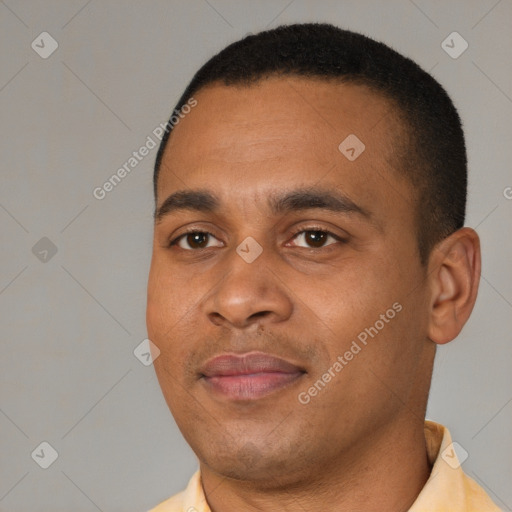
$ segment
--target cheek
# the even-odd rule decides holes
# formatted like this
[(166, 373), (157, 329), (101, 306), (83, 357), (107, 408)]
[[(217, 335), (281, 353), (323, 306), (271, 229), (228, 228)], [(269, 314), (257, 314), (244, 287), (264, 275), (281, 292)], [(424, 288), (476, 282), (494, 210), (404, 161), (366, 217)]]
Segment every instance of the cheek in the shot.
[(146, 322), (149, 338), (158, 344), (159, 335), (166, 329), (166, 323), (173, 319), (168, 318), (165, 312), (170, 310), (168, 302), (170, 298), (164, 292), (162, 283), (158, 278), (158, 273), (152, 265), (148, 282), (146, 313)]
[(353, 353), (358, 351), (357, 344), (362, 349), (354, 358), (367, 368), (380, 367), (392, 373), (391, 367), (396, 366), (401, 353), (405, 358), (411, 356), (408, 336), (415, 330), (410, 321), (411, 312), (416, 306), (410, 303), (412, 297), (404, 291), (410, 284), (403, 281), (400, 268), (384, 258), (368, 260), (362, 257), (345, 268), (333, 273), (332, 277), (323, 289), (323, 293), (309, 291), (311, 309), (315, 310), (320, 319), (329, 327), (329, 338), (325, 342), (332, 361), (352, 348)]
[(161, 271), (162, 266), (154, 259), (152, 264), (148, 281), (146, 313), (146, 324), (149, 339), (157, 345), (161, 352), (160, 360), (164, 360), (169, 357), (172, 346), (171, 340), (176, 331), (180, 326), (180, 319), (183, 315), (183, 309), (179, 298), (175, 292), (177, 286), (172, 281), (170, 273)]
[(173, 270), (169, 265), (165, 257), (158, 252), (154, 252), (149, 274), (147, 292), (147, 320), (148, 326), (160, 333), (164, 327), (169, 328), (182, 313), (184, 299), (184, 295), (187, 291), (186, 284), (180, 276), (180, 272)]
[(170, 301), (170, 294), (166, 293), (162, 283), (158, 282), (154, 288), (148, 287), (148, 300), (146, 314), (146, 318), (148, 337), (160, 349), (160, 355), (154, 362), (153, 366), (165, 399), (172, 413), (176, 415), (180, 413), (180, 403), (187, 403), (187, 398), (182, 395), (184, 375), (184, 369), (186, 365), (187, 351), (178, 334), (179, 324), (179, 313)]
[(155, 343), (160, 349), (160, 334), (164, 331), (165, 327), (163, 323), (162, 304), (158, 300), (153, 297), (148, 296), (148, 300), (146, 308), (146, 323), (148, 335), (149, 339)]
[(196, 324), (190, 320), (198, 299), (189, 279), (184, 278), (182, 273), (169, 270), (166, 263), (161, 261), (162, 258), (154, 257), (148, 281), (146, 319), (147, 330), (149, 339), (155, 343), (162, 353), (155, 363), (155, 369), (162, 373), (169, 372), (173, 374), (165, 379), (168, 380), (173, 376), (179, 379), (178, 373), (183, 371), (185, 362), (190, 354), (191, 344), (198, 333), (194, 331)]
[(320, 313), (321, 318), (336, 326), (336, 330), (349, 336), (354, 334), (354, 329), (364, 329), (379, 319), (379, 315), (392, 307), (393, 303), (400, 299), (392, 269), (388, 268), (384, 262), (363, 261), (361, 257), (361, 261), (346, 262), (345, 268), (334, 271), (320, 293), (311, 289), (306, 296), (312, 297)]

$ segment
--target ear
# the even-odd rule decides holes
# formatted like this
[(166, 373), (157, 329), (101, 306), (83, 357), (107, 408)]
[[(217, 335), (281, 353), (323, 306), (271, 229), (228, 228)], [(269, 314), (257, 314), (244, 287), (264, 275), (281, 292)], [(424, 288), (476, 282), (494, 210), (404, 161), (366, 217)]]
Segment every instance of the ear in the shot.
[(465, 227), (457, 231), (437, 244), (430, 256), (428, 266), (428, 273), (430, 284), (429, 324), (428, 335), (431, 340), (438, 344), (444, 344), (454, 339), (460, 332), (470, 315), (476, 300), (481, 269), (480, 241), (478, 235), (473, 229)]

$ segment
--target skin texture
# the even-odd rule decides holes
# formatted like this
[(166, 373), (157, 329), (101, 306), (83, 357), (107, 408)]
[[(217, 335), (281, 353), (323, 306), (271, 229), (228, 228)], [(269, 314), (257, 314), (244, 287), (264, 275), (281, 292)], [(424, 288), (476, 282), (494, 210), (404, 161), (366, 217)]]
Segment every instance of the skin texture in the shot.
[[(363, 86), (292, 77), (269, 78), (249, 87), (209, 86), (196, 93), (197, 105), (174, 129), (165, 152), (158, 185), (157, 209), (172, 192), (204, 188), (218, 196), (221, 206), (217, 213), (180, 210), (155, 221), (153, 255), (148, 286), (147, 321), (149, 337), (162, 352), (154, 364), (164, 396), (182, 433), (199, 458), (206, 498), (213, 511), (289, 510), (384, 511), (408, 510), (431, 472), (426, 457), (423, 423), (436, 344), (451, 341), (459, 332), (470, 314), (476, 297), (480, 267), (479, 237), (469, 227), (458, 231), (435, 246), (426, 267), (420, 264), (415, 222), (415, 191), (401, 172), (394, 154), (402, 129), (388, 101)], [(212, 393), (198, 373), (209, 358), (226, 353), (242, 354), (256, 350), (283, 358), (306, 370), (298, 380), (257, 400), (234, 401)], [(314, 209), (274, 214), (267, 203), (268, 196), (300, 188), (318, 187), (342, 193), (368, 212), (369, 216)], [(298, 394), (308, 390), (358, 338), (397, 302), (402, 308), (306, 405), (299, 402)], [(351, 133), (365, 143), (365, 151), (354, 161), (349, 161), (337, 147)], [(264, 251), (249, 264), (235, 250), (248, 236), (256, 240)], [(169, 242), (191, 228), (211, 234), (200, 248), (190, 236), (169, 247)], [(315, 245), (308, 233), (321, 229), (337, 235)]]

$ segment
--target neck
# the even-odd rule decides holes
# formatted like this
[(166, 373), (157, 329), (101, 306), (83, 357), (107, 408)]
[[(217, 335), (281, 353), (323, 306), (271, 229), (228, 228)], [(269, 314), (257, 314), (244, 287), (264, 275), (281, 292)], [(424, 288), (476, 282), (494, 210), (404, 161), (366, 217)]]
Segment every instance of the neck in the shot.
[(336, 511), (395, 512), (399, 510), (408, 510), (427, 481), (431, 470), (427, 457), (423, 422), (416, 418), (412, 423), (409, 416), (407, 424), (403, 421), (388, 426), (364, 441), (364, 446), (355, 446), (335, 463), (311, 474), (305, 474), (302, 467), (293, 484), (284, 488), (264, 487), (249, 482), (230, 479), (216, 473), (201, 463), (201, 475), (203, 488), (212, 512), (256, 511), (260, 512), (280, 510), (287, 511), (305, 510), (312, 512)]

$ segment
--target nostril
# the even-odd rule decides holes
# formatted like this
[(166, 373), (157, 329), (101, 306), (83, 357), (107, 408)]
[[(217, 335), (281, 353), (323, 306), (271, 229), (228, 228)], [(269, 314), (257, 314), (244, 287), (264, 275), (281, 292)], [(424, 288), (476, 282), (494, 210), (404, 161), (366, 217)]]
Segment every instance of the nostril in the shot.
[(272, 313), (269, 311), (260, 311), (262, 312), (258, 312), (251, 315), (250, 319), (257, 318), (259, 318), (266, 315)]
[(214, 325), (218, 326), (222, 325), (222, 315), (216, 312), (213, 312), (209, 314), (209, 317), (211, 321)]

